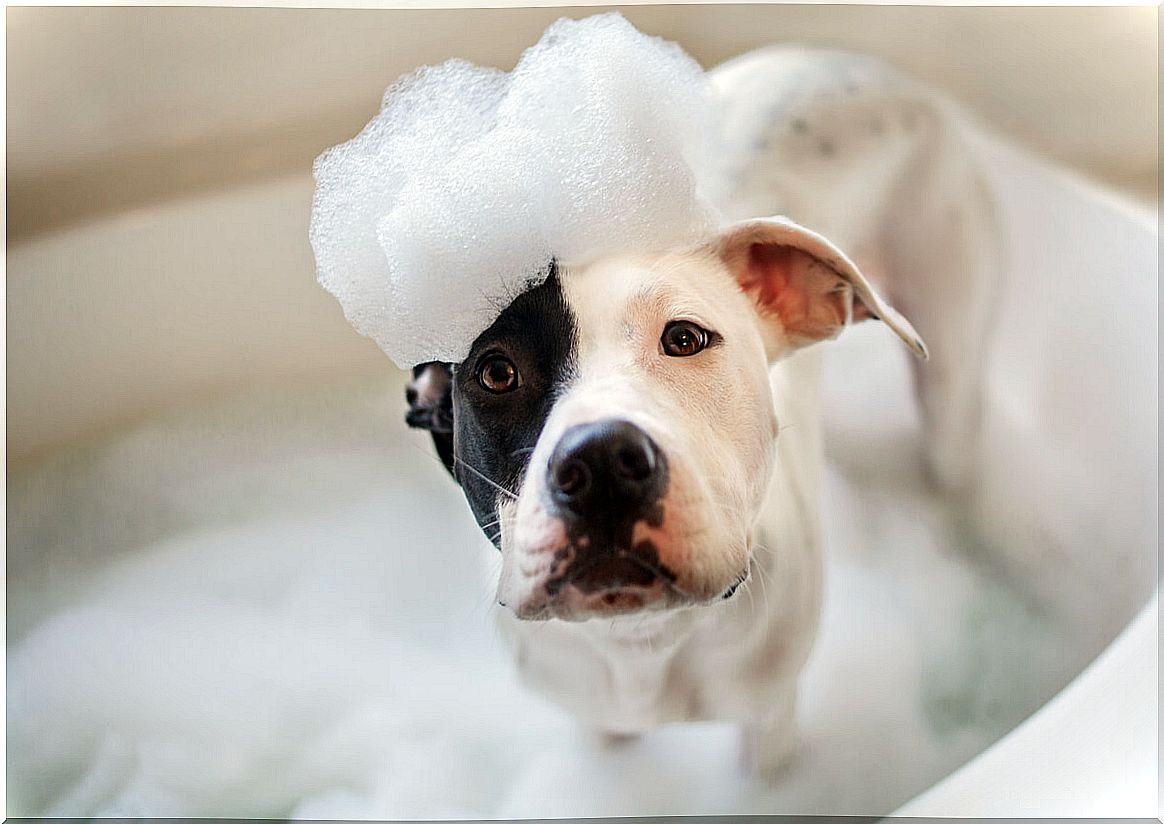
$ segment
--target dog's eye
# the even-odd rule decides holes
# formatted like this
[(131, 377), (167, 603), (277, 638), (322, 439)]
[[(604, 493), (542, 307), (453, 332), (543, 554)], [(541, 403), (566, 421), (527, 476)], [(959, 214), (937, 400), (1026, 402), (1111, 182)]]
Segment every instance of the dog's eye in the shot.
[(500, 394), (512, 391), (519, 386), (519, 373), (513, 362), (503, 356), (495, 354), (484, 358), (478, 366), (477, 378), (480, 385), (490, 393)]
[(665, 354), (674, 357), (687, 357), (697, 354), (708, 346), (711, 340), (711, 333), (695, 324), (689, 321), (673, 321), (666, 326), (661, 338), (662, 347)]

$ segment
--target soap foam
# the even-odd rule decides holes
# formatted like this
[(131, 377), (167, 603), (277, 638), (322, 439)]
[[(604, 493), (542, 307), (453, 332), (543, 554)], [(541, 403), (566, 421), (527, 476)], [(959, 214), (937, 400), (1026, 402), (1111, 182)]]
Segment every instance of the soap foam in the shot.
[(676, 45), (638, 32), (617, 13), (556, 21), (508, 74), (457, 60), (413, 72), (386, 91), (381, 111), (357, 137), (324, 153), (316, 162), (311, 236), (320, 283), (338, 299), (350, 323), (377, 343), (401, 368), (432, 360), (460, 362), (473, 341), (517, 294), (546, 280), (553, 258), (569, 264), (628, 249), (658, 249), (699, 239), (713, 230), (719, 216), (704, 196), (699, 174), (706, 167), (712, 98), (703, 70)]

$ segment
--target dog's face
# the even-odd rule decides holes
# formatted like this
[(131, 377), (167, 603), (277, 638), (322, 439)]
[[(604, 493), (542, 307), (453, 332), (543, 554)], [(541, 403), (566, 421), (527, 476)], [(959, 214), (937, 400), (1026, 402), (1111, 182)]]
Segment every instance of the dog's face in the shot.
[(432, 430), (439, 452), (462, 487), (480, 526), (503, 554), (498, 600), (520, 617), (577, 619), (714, 602), (731, 596), (748, 574), (754, 524), (773, 469), (775, 439), (779, 431), (768, 381), (768, 364), (799, 347), (837, 334), (851, 319), (887, 310), (849, 261), (820, 238), (787, 222), (754, 221), (732, 227), (712, 244), (664, 253), (610, 257), (582, 265), (558, 264), (545, 283), (518, 296), (474, 343), (465, 362), (418, 366), (409, 393), (409, 423)]

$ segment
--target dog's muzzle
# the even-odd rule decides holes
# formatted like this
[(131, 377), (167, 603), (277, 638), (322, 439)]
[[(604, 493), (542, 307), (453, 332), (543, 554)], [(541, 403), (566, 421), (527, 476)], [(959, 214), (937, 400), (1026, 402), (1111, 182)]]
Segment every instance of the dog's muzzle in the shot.
[(608, 419), (574, 426), (565, 431), (550, 458), (547, 475), (548, 495), (552, 508), (565, 525), (570, 545), (567, 561), (547, 586), (552, 595), (568, 585), (582, 593), (610, 592), (626, 588), (645, 588), (674, 580), (674, 575), (660, 563), (658, 549), (649, 539), (635, 539), (636, 523), (657, 528), (662, 524), (664, 514), (661, 502), (668, 486), (667, 459), (652, 438), (638, 426), (623, 420)]

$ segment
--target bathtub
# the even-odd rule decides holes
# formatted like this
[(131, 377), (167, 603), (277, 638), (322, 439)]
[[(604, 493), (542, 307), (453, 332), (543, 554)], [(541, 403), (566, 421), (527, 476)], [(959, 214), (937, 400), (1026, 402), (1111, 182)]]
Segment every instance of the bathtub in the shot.
[(825, 489), (830, 576), (820, 642), (805, 676), (802, 757), (771, 786), (739, 773), (734, 731), (714, 724), (668, 728), (614, 750), (605, 750), (539, 697), (521, 690), (491, 629), (493, 558), (424, 438), (402, 426), (404, 376), (344, 324), (337, 307), (314, 285), (306, 231), (311, 182), (305, 174), (158, 206), (19, 243), (8, 251), (10, 444), (8, 512), (8, 814), (45, 815), (462, 818), (754, 813), (1036, 816), (1157, 814), (1158, 240), (1155, 217), (1004, 145), (983, 140), (1014, 260), (993, 352), (981, 486), (955, 505), (926, 489), (905, 357), (876, 323), (850, 331), (827, 353), (828, 467)]

